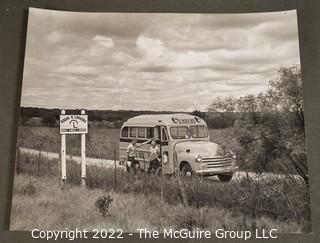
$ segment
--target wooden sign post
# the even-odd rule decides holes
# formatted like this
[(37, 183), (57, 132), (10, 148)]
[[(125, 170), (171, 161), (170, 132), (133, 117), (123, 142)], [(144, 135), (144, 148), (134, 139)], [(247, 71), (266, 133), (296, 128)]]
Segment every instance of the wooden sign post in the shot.
[(86, 186), (86, 133), (88, 133), (88, 117), (86, 114), (85, 110), (81, 110), (81, 115), (67, 115), (65, 110), (61, 110), (60, 120), (59, 125), (60, 123), (61, 145), (61, 176), (62, 182), (65, 182), (67, 178), (66, 167), (66, 134), (81, 134), (81, 177), (82, 185)]
[[(81, 135), (81, 175), (82, 185), (86, 186), (86, 135), (87, 134), (83, 133)], [(85, 111), (83, 109), (81, 112), (82, 115), (85, 115)]]
[[(66, 178), (66, 134), (61, 134), (61, 174), (62, 182), (65, 182)], [(61, 113), (61, 115), (65, 115), (65, 110), (62, 110)]]

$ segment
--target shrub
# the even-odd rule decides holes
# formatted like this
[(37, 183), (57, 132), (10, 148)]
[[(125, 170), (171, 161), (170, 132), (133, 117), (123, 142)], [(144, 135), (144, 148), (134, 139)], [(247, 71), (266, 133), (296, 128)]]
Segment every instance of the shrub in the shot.
[(109, 209), (113, 200), (110, 195), (106, 196), (101, 196), (95, 201), (95, 205), (99, 211), (102, 215), (104, 217), (106, 217), (108, 212), (109, 212)]

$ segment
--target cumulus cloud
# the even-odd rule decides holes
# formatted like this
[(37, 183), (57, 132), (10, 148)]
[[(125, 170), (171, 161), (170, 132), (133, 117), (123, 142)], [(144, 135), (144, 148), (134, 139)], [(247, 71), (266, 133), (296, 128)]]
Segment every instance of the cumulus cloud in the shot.
[(104, 47), (108, 48), (112, 48), (114, 45), (112, 38), (100, 35), (95, 35), (93, 39), (93, 41), (97, 42), (99, 44)]
[(270, 79), (274, 78), (280, 66), (288, 66), (299, 63), (299, 56), (296, 11), (246, 14), (185, 14), (123, 13), (83, 13), (30, 9), (25, 65), (21, 105), (27, 106), (70, 108), (156, 110), (190, 111), (196, 109), (205, 109), (216, 96), (240, 96), (265, 90)]
[(49, 43), (54, 44), (55, 44), (62, 40), (62, 36), (60, 32), (56, 31), (54, 31), (48, 35), (47, 39)]

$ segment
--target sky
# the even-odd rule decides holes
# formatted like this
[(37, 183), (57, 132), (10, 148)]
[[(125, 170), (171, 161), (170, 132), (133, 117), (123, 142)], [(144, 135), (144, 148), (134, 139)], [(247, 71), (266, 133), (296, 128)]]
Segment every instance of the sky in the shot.
[(265, 13), (235, 14), (198, 14), (138, 13), (87, 13), (56, 11), (31, 8), (29, 14), (21, 106), (74, 109), (125, 110), (189, 111), (207, 109), (215, 97), (239, 97), (248, 94), (256, 94), (267, 89), (269, 80), (276, 78), (278, 68), (300, 64), (296, 11)]

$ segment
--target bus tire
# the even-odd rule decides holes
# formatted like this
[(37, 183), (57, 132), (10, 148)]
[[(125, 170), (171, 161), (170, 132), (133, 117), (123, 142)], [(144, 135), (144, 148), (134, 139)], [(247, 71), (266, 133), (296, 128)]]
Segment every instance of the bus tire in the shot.
[(140, 170), (140, 163), (138, 162), (136, 162), (132, 164), (132, 168), (134, 173), (136, 174), (136, 173), (140, 172), (141, 168)]
[(230, 174), (222, 174), (218, 175), (219, 180), (222, 182), (227, 182), (231, 181), (232, 177), (233, 177), (233, 173), (228, 173)]
[(163, 168), (159, 167), (155, 170), (155, 175), (161, 176), (162, 174), (162, 169)]
[(193, 177), (194, 175), (194, 173), (190, 165), (186, 163), (182, 166), (181, 171), (182, 175), (185, 177)]

